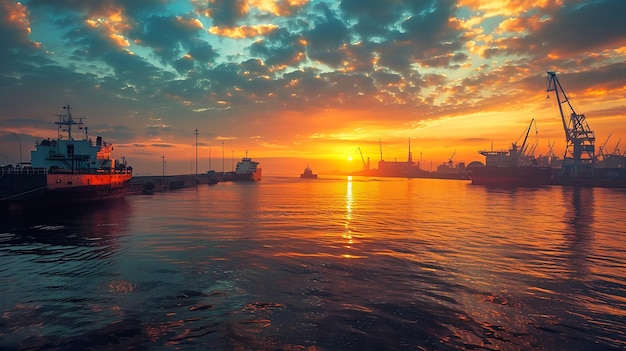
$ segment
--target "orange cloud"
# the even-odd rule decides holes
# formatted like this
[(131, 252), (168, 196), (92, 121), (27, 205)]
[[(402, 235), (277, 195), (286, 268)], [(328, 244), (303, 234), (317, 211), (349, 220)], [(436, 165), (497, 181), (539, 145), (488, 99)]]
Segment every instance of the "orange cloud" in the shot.
[(212, 34), (232, 38), (246, 38), (258, 36), (266, 34), (271, 32), (277, 29), (279, 26), (271, 24), (265, 24), (267, 25), (246, 26), (232, 27), (234, 28), (226, 27), (222, 27), (212, 26), (208, 32)]
[(26, 30), (30, 33), (30, 22), (27, 11), (26, 7), (20, 3), (2, 2), (0, 6), (4, 7), (4, 11), (7, 15), (8, 22), (18, 25)]
[(517, 17), (521, 13), (527, 12), (530, 9), (536, 8), (541, 9), (551, 9), (561, 7), (563, 6), (563, 0), (500, 0), (496, 1), (492, 0), (460, 0), (458, 6), (461, 7), (465, 6), (470, 8), (473, 10), (479, 10), (484, 12), (483, 17), (506, 16), (513, 16)]
[(260, 11), (264, 12), (269, 13), (276, 16), (286, 16), (291, 14), (295, 8), (302, 7), (310, 1), (308, 0), (248, 0), (247, 5), (248, 8), (256, 8)]
[(127, 47), (131, 45), (124, 35), (131, 27), (124, 15), (121, 8), (105, 8), (98, 12), (92, 14), (92, 16), (86, 20), (87, 25), (93, 28), (97, 28), (103, 31), (104, 35), (110, 39), (112, 43), (119, 47)]
[(510, 18), (505, 20), (498, 25), (497, 33), (512, 32), (519, 33), (527, 31), (531, 29), (534, 31), (538, 29), (541, 23), (541, 16), (539, 15), (528, 17), (524, 17)]
[(203, 29), (204, 27), (201, 21), (200, 21), (196, 18), (187, 18), (187, 19), (180, 16), (177, 16), (176, 18), (178, 22), (182, 24), (187, 27), (194, 28)]

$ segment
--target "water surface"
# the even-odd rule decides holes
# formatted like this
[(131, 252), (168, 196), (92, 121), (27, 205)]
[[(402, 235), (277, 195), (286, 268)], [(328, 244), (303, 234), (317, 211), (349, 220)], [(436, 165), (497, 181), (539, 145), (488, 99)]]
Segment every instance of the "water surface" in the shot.
[(175, 350), (179, 349), (254, 350), (615, 350), (626, 348), (626, 209), (626, 191), (617, 189), (553, 187), (508, 189), (483, 187), (456, 180), (322, 177), (314, 181), (270, 176), (257, 183), (225, 183), (165, 193), (128, 196), (123, 201), (75, 210), (51, 209), (40, 214), (24, 213), (3, 214), (0, 230), (0, 348), (9, 350), (84, 349)]

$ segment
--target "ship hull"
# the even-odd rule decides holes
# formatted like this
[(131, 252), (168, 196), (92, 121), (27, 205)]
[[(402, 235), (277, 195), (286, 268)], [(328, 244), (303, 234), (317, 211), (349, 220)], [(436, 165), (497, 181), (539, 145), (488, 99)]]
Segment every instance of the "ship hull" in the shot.
[(553, 184), (558, 185), (567, 186), (590, 187), (619, 188), (626, 188), (626, 168), (595, 168), (593, 171), (593, 176), (587, 177), (566, 176), (556, 173), (553, 178)]
[(552, 172), (550, 167), (476, 167), (467, 170), (469, 176), (471, 180), (472, 184), (478, 185), (499, 186), (539, 186), (551, 184), (552, 179)]
[(120, 174), (1, 174), (0, 179), (0, 203), (5, 204), (36, 205), (50, 205), (57, 204), (61, 205), (78, 204), (121, 198), (127, 193), (132, 174), (128, 173)]
[(257, 169), (257, 170), (253, 172), (241, 173), (233, 173), (232, 176), (231, 180), (234, 181), (261, 181), (262, 177), (262, 171), (261, 169)]

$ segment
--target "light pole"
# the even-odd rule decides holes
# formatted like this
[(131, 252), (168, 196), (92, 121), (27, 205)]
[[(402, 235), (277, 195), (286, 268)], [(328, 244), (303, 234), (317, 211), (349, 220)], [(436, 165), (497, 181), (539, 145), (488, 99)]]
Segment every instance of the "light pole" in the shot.
[(224, 142), (222, 142), (222, 174), (224, 174)]
[(17, 139), (18, 137), (19, 143), (19, 163), (21, 166), (22, 162), (22, 148), (21, 139), (16, 133), (12, 133)]
[(199, 132), (197, 127), (195, 130), (195, 137), (196, 157), (195, 172), (196, 180), (198, 176), (198, 136)]
[(161, 191), (164, 191), (165, 177), (165, 156), (163, 155), (161, 156), (162, 160), (162, 176), (161, 187)]

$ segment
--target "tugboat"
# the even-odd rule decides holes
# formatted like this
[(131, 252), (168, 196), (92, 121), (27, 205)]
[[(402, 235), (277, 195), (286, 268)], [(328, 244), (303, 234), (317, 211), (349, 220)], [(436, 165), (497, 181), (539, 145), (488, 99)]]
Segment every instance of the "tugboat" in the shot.
[(232, 175), (231, 180), (234, 181), (260, 181), (262, 177), (262, 169), (259, 165), (259, 162), (252, 161), (252, 159), (247, 156), (248, 152), (246, 149), (246, 157), (243, 157), (241, 161), (238, 162), (236, 166), (235, 171)]
[(300, 178), (307, 179), (317, 179), (317, 174), (314, 174), (312, 170), (307, 163), (307, 167), (304, 170), (302, 174), (301, 173)]
[[(88, 128), (84, 126), (82, 117), (77, 121), (72, 117), (70, 105), (63, 106), (65, 113), (58, 116), (58, 135), (56, 140), (45, 139), (36, 143), (35, 150), (31, 151), (31, 162), (0, 167), (0, 205), (28, 205), (75, 204), (120, 198), (126, 194), (132, 175), (132, 167), (126, 165), (125, 160), (119, 161), (111, 158), (113, 145), (105, 142), (98, 136), (94, 142), (88, 135)], [(75, 126), (84, 131), (83, 139), (75, 139), (71, 129)]]
[(540, 166), (534, 156), (524, 154), (526, 150), (526, 142), (532, 125), (535, 121), (532, 119), (527, 131), (523, 144), (519, 148), (515, 142), (508, 151), (500, 150), (482, 150), (478, 152), (487, 158), (485, 166), (472, 167), (467, 169), (468, 174), (471, 180), (472, 184), (479, 185), (504, 186), (540, 186), (550, 184), (552, 179), (552, 169), (548, 166)]

